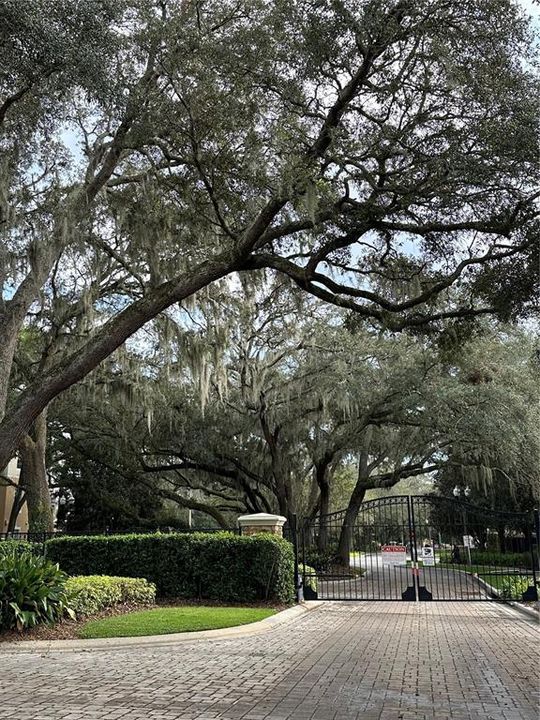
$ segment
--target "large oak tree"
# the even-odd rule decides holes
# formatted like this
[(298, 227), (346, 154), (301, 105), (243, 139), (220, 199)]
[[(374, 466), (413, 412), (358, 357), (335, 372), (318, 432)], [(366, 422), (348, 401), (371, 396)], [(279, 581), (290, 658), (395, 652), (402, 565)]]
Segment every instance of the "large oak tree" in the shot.
[[(230, 274), (265, 269), (288, 275), (301, 290), (395, 330), (441, 322), (454, 317), (531, 309), (538, 251), (538, 85), (530, 58), (531, 38), (527, 23), (511, 0), (394, 0), (371, 2), (297, 0), (233, 2), (164, 2), (79, 3), (69, 0), (47, 3), (35, 0), (24, 4), (8, 3), (1, 7), (0, 141), (2, 152), (0, 195), (2, 298), (0, 309), (0, 468), (6, 465), (51, 400), (87, 375), (151, 319)], [(12, 368), (18, 336), (29, 315), (59, 279), (98, 315), (85, 334), (71, 336), (62, 355), (29, 384), (14, 386)], [(107, 304), (90, 290), (104, 255), (115, 262), (126, 284)]]

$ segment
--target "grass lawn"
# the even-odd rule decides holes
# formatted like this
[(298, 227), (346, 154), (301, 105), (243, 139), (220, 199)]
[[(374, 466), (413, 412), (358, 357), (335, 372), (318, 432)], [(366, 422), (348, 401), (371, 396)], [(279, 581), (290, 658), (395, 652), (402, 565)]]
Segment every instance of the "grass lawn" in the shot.
[(158, 608), (133, 612), (89, 621), (83, 625), (78, 634), (82, 638), (101, 638), (142, 636), (205, 630), (229, 627), (256, 622), (275, 614), (276, 610), (268, 608), (229, 607), (184, 606)]
[[(494, 587), (500, 587), (503, 580), (520, 573), (505, 573), (505, 568), (497, 566), (476, 565), (460, 564), (455, 564), (442, 562), (436, 564), (435, 568), (442, 574), (445, 570), (454, 571), (459, 571), (478, 575)], [(419, 567), (423, 567), (423, 561), (419, 560)], [(407, 567), (411, 567), (411, 561), (407, 561)], [(428, 566), (427, 570), (431, 569)]]
[(504, 568), (495, 567), (491, 568), (490, 566), (480, 565), (457, 564), (447, 563), (442, 563), (437, 566), (442, 569), (457, 570), (466, 572), (471, 573), (482, 573), (486, 575), (496, 574), (504, 572)]
[(510, 578), (512, 576), (502, 575), (497, 575), (482, 573), (484, 574), (479, 574), (479, 577), (487, 582), (488, 584), (497, 589), (501, 589), (503, 580)]

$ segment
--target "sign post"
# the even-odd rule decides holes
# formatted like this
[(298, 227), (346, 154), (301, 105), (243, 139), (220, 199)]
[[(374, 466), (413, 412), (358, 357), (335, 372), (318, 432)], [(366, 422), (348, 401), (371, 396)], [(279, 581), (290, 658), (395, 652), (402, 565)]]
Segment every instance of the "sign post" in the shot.
[(422, 548), (422, 558), (424, 567), (431, 566), (435, 566), (435, 560), (433, 547), (430, 545), (424, 545)]
[(406, 565), (407, 558), (406, 555), (406, 547), (403, 545), (381, 545), (382, 561), (383, 565)]
[(469, 535), (464, 535), (463, 538), (463, 542), (465, 549), (466, 547), (468, 562), (469, 566), (472, 565), (471, 556), (471, 548), (474, 548), (475, 546), (473, 537)]

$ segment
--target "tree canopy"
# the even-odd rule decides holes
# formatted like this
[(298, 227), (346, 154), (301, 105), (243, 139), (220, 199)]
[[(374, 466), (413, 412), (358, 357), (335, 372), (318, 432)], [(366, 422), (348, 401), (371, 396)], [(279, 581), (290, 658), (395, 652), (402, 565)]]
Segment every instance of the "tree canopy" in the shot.
[[(228, 278), (284, 275), (301, 291), (392, 331), (443, 325), (448, 319), (495, 314), (509, 321), (537, 307), (538, 219), (538, 93), (531, 28), (519, 9), (511, 0), (340, 2), (305, 0), (185, 3), (155, 1), (89, 2), (33, 0), (23, 5), (7, 2), (0, 9), (2, 68), (0, 75), (0, 230), (2, 234), (0, 333), (0, 467), (5, 466), (53, 399), (84, 378), (151, 320)], [(86, 323), (69, 332), (39, 373), (20, 383), (13, 366), (21, 331), (50, 303), (54, 312), (43, 323), (54, 324), (60, 307), (80, 308)]]
[[(52, 420), (53, 449), (51, 469), (61, 486), (76, 493), (79, 479), (65, 468), (95, 467), (122, 478), (118, 492), (127, 481), (181, 507), (201, 511), (222, 527), (233, 525), (238, 514), (263, 511), (308, 516), (327, 512), (337, 496), (343, 498), (353, 518), (368, 489), (388, 490), (406, 478), (451, 477), (485, 495), (504, 485), (506, 494), (532, 495), (538, 486), (538, 365), (533, 341), (521, 330), (479, 322), (469, 341), (451, 348), (432, 339), (358, 328), (351, 332), (340, 317), (307, 302), (299, 309), (286, 288), (279, 286), (253, 297), (249, 304), (239, 288), (225, 307), (217, 297), (200, 304), (186, 327), (174, 324), (165, 347), (158, 341), (164, 330), (156, 329), (152, 340), (119, 356), (56, 403)], [(355, 467), (355, 480), (343, 491), (342, 474)]]

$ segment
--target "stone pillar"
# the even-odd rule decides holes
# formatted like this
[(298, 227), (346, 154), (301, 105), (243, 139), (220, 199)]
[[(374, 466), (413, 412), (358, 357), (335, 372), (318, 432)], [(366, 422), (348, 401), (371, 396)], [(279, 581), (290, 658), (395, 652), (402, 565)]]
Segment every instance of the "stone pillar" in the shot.
[(286, 517), (264, 513), (257, 513), (255, 514), (240, 516), (238, 519), (238, 524), (241, 530), (241, 535), (252, 535), (264, 532), (273, 534), (282, 537), (283, 535), (283, 526), (286, 521)]

